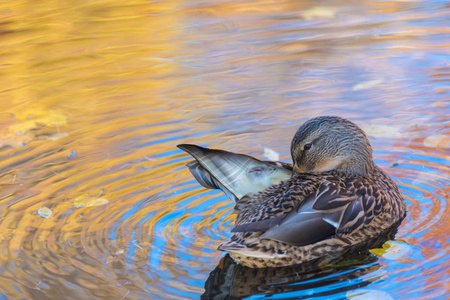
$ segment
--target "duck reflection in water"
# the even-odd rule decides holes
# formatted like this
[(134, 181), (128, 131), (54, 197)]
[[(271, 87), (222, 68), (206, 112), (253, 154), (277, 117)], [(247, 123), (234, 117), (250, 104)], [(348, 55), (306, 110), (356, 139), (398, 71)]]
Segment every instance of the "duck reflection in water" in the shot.
[[(200, 299), (239, 299), (253, 295), (269, 295), (296, 292), (295, 299), (309, 299), (313, 290), (316, 297), (325, 297), (365, 287), (384, 274), (377, 276), (364, 276), (373, 273), (380, 269), (380, 264), (377, 263), (378, 257), (369, 253), (368, 249), (379, 248), (388, 240), (394, 239), (400, 220), (377, 237), (338, 253), (330, 254), (318, 259), (300, 264), (291, 266), (272, 268), (248, 268), (237, 263), (228, 255), (222, 258), (218, 265), (210, 274), (205, 284), (205, 292)], [(338, 284), (346, 281), (349, 284)], [(334, 289), (329, 288), (336, 284)], [(301, 291), (305, 291), (303, 297)]]
[(258, 268), (289, 266), (310, 261), (363, 244), (367, 241), (378, 237), (389, 228), (404, 218), (406, 211), (404, 200), (395, 182), (373, 162), (371, 145), (365, 133), (353, 122), (339, 117), (325, 116), (311, 119), (299, 127), (291, 143), (291, 154), (294, 165), (277, 162), (264, 162), (249, 156), (184, 144), (177, 146), (192, 155), (196, 160), (186, 165), (199, 183), (206, 187), (220, 189), (236, 202), (237, 220), (230, 239), (219, 245), (218, 249), (229, 253), (232, 258), (244, 266)]

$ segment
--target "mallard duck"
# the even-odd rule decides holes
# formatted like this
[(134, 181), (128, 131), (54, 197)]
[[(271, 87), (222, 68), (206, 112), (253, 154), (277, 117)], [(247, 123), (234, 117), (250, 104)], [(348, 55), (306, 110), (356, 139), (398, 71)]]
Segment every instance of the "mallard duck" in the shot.
[(309, 120), (299, 127), (292, 140), (291, 147), (292, 165), (286, 163), (262, 161), (246, 155), (205, 148), (194, 145), (183, 144), (177, 146), (197, 159), (187, 164), (188, 168), (200, 184), (208, 188), (220, 189), (236, 202), (237, 219), (230, 240), (221, 243), (217, 249), (228, 252), (236, 261), (245, 266), (253, 268), (284, 266), (298, 264), (341, 251), (375, 237), (403, 218), (406, 210), (403, 198), (395, 182), (373, 162), (371, 145), (364, 131), (349, 120), (334, 116), (321, 116)]

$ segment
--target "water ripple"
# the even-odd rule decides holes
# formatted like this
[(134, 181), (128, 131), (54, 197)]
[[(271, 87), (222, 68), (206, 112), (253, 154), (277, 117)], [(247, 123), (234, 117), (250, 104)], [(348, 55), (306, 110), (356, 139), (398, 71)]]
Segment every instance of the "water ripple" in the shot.
[[(178, 1), (120, 3), (114, 0), (106, 0), (101, 3), (53, 3), (52, 7), (41, 1), (12, 1), (2, 5), (0, 68), (0, 199), (0, 299), (196, 299), (200, 297), (335, 299), (366, 297), (389, 299), (448, 299), (449, 250), (450, 178), (448, 102), (449, 59), (443, 23), (448, 5), (442, 1), (411, 1), (343, 3), (271, 2), (238, 2)], [(381, 257), (366, 253), (318, 267), (309, 264), (287, 268), (252, 270), (235, 264), (229, 256), (216, 250), (218, 245), (229, 238), (235, 218), (232, 201), (220, 192), (203, 189), (184, 166), (190, 160), (175, 144), (186, 142), (235, 151), (262, 158), (265, 146), (279, 152), (282, 160), (290, 161), (289, 143), (298, 125), (313, 116), (333, 114), (351, 118), (365, 129), (373, 145), (375, 161), (393, 177), (404, 195), (408, 211), (389, 250)]]

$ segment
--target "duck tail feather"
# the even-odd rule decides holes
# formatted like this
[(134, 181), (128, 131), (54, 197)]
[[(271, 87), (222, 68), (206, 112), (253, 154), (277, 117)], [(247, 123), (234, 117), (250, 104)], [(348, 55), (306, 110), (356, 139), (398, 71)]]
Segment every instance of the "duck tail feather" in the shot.
[(240, 199), (247, 194), (260, 192), (271, 185), (290, 178), (292, 172), (285, 168), (261, 161), (247, 155), (239, 154), (221, 150), (211, 149), (189, 144), (182, 144), (177, 146), (191, 155), (196, 159), (196, 163), (189, 163), (188, 167), (200, 184), (209, 188), (219, 188), (234, 200)]
[(192, 161), (187, 164), (186, 165), (194, 177), (203, 187), (211, 189), (219, 189), (223, 191), (229, 198), (235, 202), (239, 201), (238, 200), (234, 194), (213, 177), (212, 177), (210, 173), (197, 162), (199, 161)]

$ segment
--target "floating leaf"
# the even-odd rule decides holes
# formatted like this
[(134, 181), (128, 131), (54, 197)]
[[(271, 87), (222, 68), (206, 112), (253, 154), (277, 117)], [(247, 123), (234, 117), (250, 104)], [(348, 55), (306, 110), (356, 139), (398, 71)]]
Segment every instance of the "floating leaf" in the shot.
[(275, 161), (279, 161), (280, 157), (279, 153), (274, 150), (273, 150), (269, 148), (264, 148), (264, 155), (268, 160)]
[(349, 299), (356, 300), (393, 300), (392, 296), (386, 292), (384, 291), (372, 289), (355, 289), (357, 290), (348, 291), (345, 296)]
[(68, 135), (68, 133), (55, 133), (57, 134), (53, 134), (46, 136), (41, 137), (44, 139), (55, 140), (65, 137), (69, 136)]
[(92, 207), (104, 205), (109, 203), (109, 201), (107, 199), (98, 197), (80, 196), (81, 197), (77, 197), (74, 201), (74, 206), (78, 208), (83, 207)]
[(364, 81), (353, 86), (352, 88), (354, 91), (363, 90), (369, 89), (383, 82), (383, 80), (381, 79), (378, 79), (374, 80)]
[(14, 133), (25, 133), (31, 130), (36, 129), (40, 126), (56, 126), (65, 125), (67, 122), (67, 117), (61, 112), (54, 110), (49, 110), (51, 111), (33, 112), (32, 117), (16, 123), (9, 126), (9, 130)]
[(306, 20), (309, 20), (321, 18), (329, 19), (334, 18), (336, 13), (336, 9), (331, 7), (315, 7), (304, 11), (300, 13), (302, 17)]
[(37, 214), (45, 218), (49, 218), (52, 214), (53, 213), (52, 210), (51, 211), (48, 207), (42, 206), (44, 207), (39, 208)]
[(375, 255), (381, 257), (386, 258), (384, 259), (396, 260), (402, 257), (408, 256), (408, 254), (412, 252), (411, 246), (407, 243), (403, 241), (387, 241), (387, 242), (383, 244), (382, 248), (379, 248), (371, 249), (370, 252)]
[(365, 134), (376, 137), (382, 137), (393, 138), (397, 139), (402, 137), (402, 135), (399, 130), (398, 128), (392, 126), (386, 125), (377, 125), (373, 124), (375, 125), (370, 125), (362, 126), (363, 130), (367, 133)]
[(442, 134), (438, 134), (436, 135), (432, 135), (425, 138), (424, 142), (423, 142), (426, 147), (441, 148), (450, 148), (450, 138), (447, 136)]

